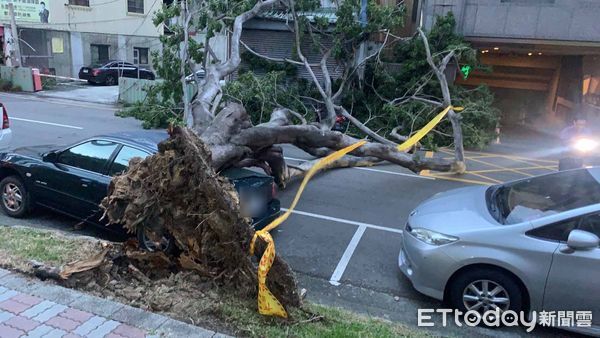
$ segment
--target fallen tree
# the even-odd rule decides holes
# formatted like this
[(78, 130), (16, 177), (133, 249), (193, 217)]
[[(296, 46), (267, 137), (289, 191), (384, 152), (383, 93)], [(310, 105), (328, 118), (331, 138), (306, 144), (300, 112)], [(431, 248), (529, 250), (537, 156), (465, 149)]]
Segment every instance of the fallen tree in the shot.
[[(180, 252), (171, 256), (161, 253), (133, 253), (128, 246), (123, 246), (120, 252), (107, 254), (98, 266), (126, 265), (130, 270), (140, 270), (142, 279), (160, 271), (188, 270), (210, 279), (221, 285), (233, 286), (242, 295), (255, 295), (258, 288), (255, 265), (248, 250), (255, 232), (240, 213), (238, 197), (232, 185), (217, 173), (231, 167), (259, 167), (272, 176), (279, 187), (284, 187), (292, 180), (303, 176), (310, 167), (311, 161), (297, 166), (286, 165), (281, 144), (293, 145), (318, 158), (357, 143), (359, 139), (330, 129), (336, 113), (346, 116), (372, 140), (341, 159), (329, 164), (327, 168), (362, 166), (387, 161), (417, 172), (424, 169), (443, 171), (459, 171), (464, 168), (460, 152), (456, 161), (422, 157), (397, 150), (396, 143), (378, 136), (336, 103), (330, 80), (327, 76), (323, 99), (329, 108), (319, 121), (310, 123), (291, 110), (282, 107), (274, 110), (267, 122), (254, 125), (243, 106), (234, 102), (221, 102), (221, 81), (236, 71), (240, 64), (240, 40), (243, 24), (274, 4), (289, 5), (297, 20), (295, 2), (282, 2), (274, 0), (260, 0), (252, 4), (233, 8), (249, 8), (232, 16), (231, 10), (215, 14), (216, 8), (205, 2), (191, 6), (183, 5), (172, 8), (174, 14), (181, 18), (186, 27), (174, 30), (179, 34), (173, 40), (183, 43), (184, 57), (179, 66), (182, 87), (186, 86), (185, 76), (189, 70), (190, 55), (198, 55), (198, 51), (189, 51), (187, 26), (194, 14), (210, 18), (211, 25), (205, 22), (205, 27), (219, 27), (230, 30), (231, 42), (231, 56), (227, 61), (214, 60), (205, 63), (206, 77), (197, 96), (190, 104), (186, 102), (182, 119), (187, 126), (170, 128), (170, 138), (159, 145), (159, 152), (145, 159), (132, 161), (127, 172), (114, 178), (110, 185), (108, 195), (102, 203), (106, 218), (112, 223), (119, 223), (134, 234), (141, 226), (149, 230), (155, 238), (170, 236), (176, 242)], [(290, 267), (277, 255), (268, 276), (267, 286), (284, 306), (298, 306), (300, 302), (295, 279)], [(86, 271), (78, 271), (72, 267), (74, 276), (95, 269), (89, 262), (81, 262)], [(259, 237), (255, 253), (260, 258), (265, 249), (265, 244)], [(204, 61), (211, 50), (207, 44), (204, 48)], [(301, 56), (303, 66), (310, 70), (311, 65)], [(327, 75), (327, 67), (322, 61), (319, 67)], [(441, 72), (451, 56), (444, 57)], [(60, 271), (57, 275), (65, 279), (65, 271)], [(432, 67), (438, 67), (432, 59)], [(144, 265), (140, 261), (153, 263)], [(443, 103), (450, 104), (450, 98)]]

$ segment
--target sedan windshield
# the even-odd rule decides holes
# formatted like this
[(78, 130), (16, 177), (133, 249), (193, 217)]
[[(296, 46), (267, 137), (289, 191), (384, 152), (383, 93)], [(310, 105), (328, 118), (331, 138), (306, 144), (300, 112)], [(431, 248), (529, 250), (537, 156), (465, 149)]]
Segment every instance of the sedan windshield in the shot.
[(548, 175), (540, 176), (506, 185), (495, 186), (490, 189), (488, 205), (492, 214), (501, 224), (514, 224), (539, 218), (549, 215), (582, 207), (593, 204), (600, 203), (600, 183), (586, 170), (572, 170)]

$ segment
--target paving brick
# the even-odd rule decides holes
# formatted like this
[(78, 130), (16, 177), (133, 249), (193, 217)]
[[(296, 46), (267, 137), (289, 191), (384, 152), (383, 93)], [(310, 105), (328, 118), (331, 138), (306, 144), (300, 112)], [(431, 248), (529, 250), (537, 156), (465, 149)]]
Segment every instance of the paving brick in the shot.
[(44, 322), (64, 311), (67, 307), (67, 306), (60, 304), (54, 304), (53, 306), (42, 312), (36, 316), (31, 319), (33, 319), (42, 322)]
[(20, 314), (23, 316), (28, 318), (32, 318), (36, 316), (50, 308), (54, 305), (56, 304), (56, 303), (46, 300), (45, 300), (40, 303), (36, 305), (35, 305), (22, 313)]
[(88, 312), (75, 309), (71, 308), (67, 308), (66, 310), (59, 314), (59, 316), (70, 319), (77, 322), (82, 323), (86, 321), (94, 315)]
[(42, 324), (33, 330), (29, 332), (25, 338), (39, 338), (46, 334), (54, 329), (53, 327), (45, 325)]
[(1, 286), (0, 287), (0, 294), (2, 294), (10, 289), (7, 288), (2, 286)]
[(2, 277), (6, 275), (10, 274), (10, 271), (3, 269), (0, 268), (0, 277)]
[(91, 331), (95, 329), (107, 320), (103, 317), (95, 316), (83, 323), (72, 332), (74, 333), (83, 336), (85, 336)]
[(17, 338), (21, 337), (24, 333), (24, 331), (2, 324), (0, 324), (0, 338)]
[(124, 307), (124, 305), (106, 300), (101, 298), (87, 295), (83, 295), (73, 302), (69, 304), (70, 307), (95, 314), (101, 316), (105, 317), (109, 317), (113, 314), (119, 310)]
[(136, 308), (129, 306), (124, 306), (124, 307), (110, 316), (111, 319), (127, 324), (149, 330), (153, 330), (157, 328), (165, 322), (169, 318), (162, 316)]
[(85, 336), (88, 338), (102, 338), (107, 335), (118, 326), (122, 323), (112, 320), (108, 320), (90, 332)]
[(0, 323), (1, 323), (15, 316), (15, 315), (7, 311), (0, 310)]
[(13, 299), (10, 299), (0, 303), (0, 309), (11, 312), (11, 313), (18, 314), (30, 308), (30, 306), (25, 304), (20, 303), (12, 300)]
[(40, 303), (44, 300), (41, 298), (25, 294), (19, 294), (15, 296), (10, 299), (30, 306), (32, 306)]
[(5, 293), (0, 294), (0, 302), (2, 302), (11, 298), (19, 294), (19, 293), (13, 290), (11, 290), (5, 289), (8, 291), (3, 292)]
[(52, 330), (45, 334), (40, 337), (45, 338), (60, 338), (64, 336), (67, 332), (64, 331), (64, 330), (53, 328)]
[(68, 331), (72, 331), (73, 330), (80, 325), (80, 323), (60, 316), (55, 316), (46, 321), (45, 324), (48, 325), (61, 329)]
[(121, 337), (132, 338), (145, 338), (146, 336), (146, 332), (138, 328), (125, 324), (121, 324), (115, 329), (114, 329), (112, 333), (114, 333), (123, 336)]
[(22, 330), (26, 332), (30, 331), (42, 324), (41, 323), (25, 317), (19, 316), (18, 315), (11, 318), (4, 322), (4, 324)]
[(118, 334), (112, 333), (110, 333), (103, 338), (127, 338), (125, 337), (124, 337)]
[(66, 335), (61, 338), (83, 338), (83, 337), (73, 333), (67, 333)]

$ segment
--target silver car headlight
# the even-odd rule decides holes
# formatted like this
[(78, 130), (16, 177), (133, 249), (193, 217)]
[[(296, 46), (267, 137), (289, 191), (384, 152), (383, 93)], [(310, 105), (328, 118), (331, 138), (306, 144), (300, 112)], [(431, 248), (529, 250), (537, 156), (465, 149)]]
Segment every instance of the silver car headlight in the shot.
[(437, 246), (451, 243), (456, 241), (460, 238), (454, 236), (446, 235), (441, 233), (426, 229), (422, 228), (410, 228), (409, 232), (416, 238), (421, 241), (428, 244)]

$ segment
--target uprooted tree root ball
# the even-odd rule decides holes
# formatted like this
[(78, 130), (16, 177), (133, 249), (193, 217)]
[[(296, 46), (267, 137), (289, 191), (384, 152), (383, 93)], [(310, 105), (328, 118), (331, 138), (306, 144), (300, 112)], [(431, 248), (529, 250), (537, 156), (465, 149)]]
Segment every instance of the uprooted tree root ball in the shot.
[[(110, 223), (121, 224), (131, 233), (135, 234), (139, 227), (146, 227), (154, 237), (169, 236), (176, 242), (178, 248), (175, 253), (141, 252), (135, 244), (115, 245), (104, 250), (101, 257), (93, 257), (88, 260), (65, 266), (61, 271), (52, 272), (42, 268), (37, 269), (38, 276), (47, 277), (57, 276), (68, 284), (77, 284), (93, 275), (97, 283), (108, 283), (122, 273), (131, 274), (139, 281), (163, 278), (181, 271), (192, 271), (214, 285), (223, 287), (247, 298), (256, 297), (258, 286), (255, 263), (249, 253), (249, 247), (254, 231), (240, 213), (238, 196), (232, 184), (225, 178), (217, 174), (211, 164), (211, 152), (198, 136), (188, 129), (176, 128), (170, 130), (170, 138), (160, 143), (158, 153), (143, 159), (133, 159), (127, 172), (113, 178), (107, 197), (101, 202)], [(277, 256), (267, 278), (268, 287), (285, 307), (296, 307), (301, 305), (295, 278), (289, 265)], [(262, 240), (258, 240), (255, 253), (259, 258), (267, 246)]]

